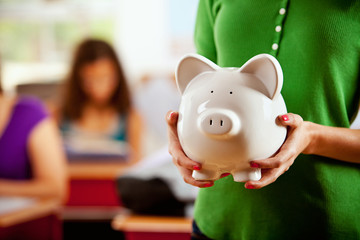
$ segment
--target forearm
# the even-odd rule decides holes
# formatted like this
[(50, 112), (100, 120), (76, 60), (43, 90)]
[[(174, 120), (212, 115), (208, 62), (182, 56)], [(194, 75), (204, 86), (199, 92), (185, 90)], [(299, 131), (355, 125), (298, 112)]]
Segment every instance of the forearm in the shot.
[(141, 158), (142, 157), (141, 150), (141, 145), (143, 129), (142, 127), (143, 125), (141, 117), (135, 110), (132, 110), (130, 114), (129, 121), (128, 132), (129, 142), (131, 149), (131, 162), (134, 163), (138, 162)]
[(307, 126), (309, 128), (311, 140), (309, 146), (305, 149), (304, 154), (313, 154), (328, 157), (339, 160), (356, 163), (360, 163), (360, 130), (349, 129), (345, 128), (323, 126), (321, 125), (308, 122), (304, 122)]
[(65, 191), (66, 186), (61, 186), (63, 185), (58, 184), (59, 186), (50, 182), (37, 180), (30, 180), (16, 181), (0, 179), (0, 195), (7, 196), (20, 196), (25, 197), (56, 198), (62, 201), (65, 199), (66, 189)]

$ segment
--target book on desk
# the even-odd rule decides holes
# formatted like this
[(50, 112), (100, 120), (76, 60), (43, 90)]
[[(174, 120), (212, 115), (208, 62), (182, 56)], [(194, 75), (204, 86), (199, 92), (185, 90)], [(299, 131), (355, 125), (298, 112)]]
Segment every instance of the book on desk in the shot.
[(67, 159), (71, 162), (88, 161), (86, 162), (98, 161), (125, 162), (129, 161), (129, 146), (126, 142), (109, 140), (99, 139), (93, 139), (85, 141), (73, 138), (69, 141), (65, 142), (64, 146), (67, 157)]

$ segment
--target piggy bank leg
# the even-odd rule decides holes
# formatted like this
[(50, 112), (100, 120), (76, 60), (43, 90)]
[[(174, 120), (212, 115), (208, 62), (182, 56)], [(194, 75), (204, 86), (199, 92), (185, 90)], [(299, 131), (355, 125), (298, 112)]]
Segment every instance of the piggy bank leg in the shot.
[(221, 174), (216, 171), (209, 170), (205, 169), (200, 169), (202, 170), (194, 170), (192, 176), (195, 180), (215, 180), (219, 178)]
[(239, 171), (234, 171), (236, 172), (232, 173), (234, 180), (234, 181), (239, 182), (245, 182), (250, 180), (251, 181), (257, 181), (261, 179), (261, 169), (257, 168), (258, 169), (251, 169)]

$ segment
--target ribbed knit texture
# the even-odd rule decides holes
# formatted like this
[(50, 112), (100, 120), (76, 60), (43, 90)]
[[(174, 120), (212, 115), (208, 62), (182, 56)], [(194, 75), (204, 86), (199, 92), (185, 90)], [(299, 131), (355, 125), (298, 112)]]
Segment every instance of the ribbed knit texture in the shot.
[[(278, 59), (282, 67), (284, 75), (284, 83), (282, 93), (289, 111), (301, 115), (305, 120), (329, 126), (348, 127), (356, 112), (360, 98), (359, 70), (360, 62), (360, 1), (342, 0), (228, 0), (221, 1), (200, 0), (195, 35), (195, 42), (198, 52), (223, 67), (239, 67), (256, 54), (269, 53)], [(246, 190), (244, 184), (233, 182), (232, 175), (217, 181), (213, 187), (200, 190), (195, 209), (195, 219), (201, 231), (210, 238), (222, 240), (227, 239), (248, 240), (277, 239), (360, 239), (360, 165), (312, 155), (300, 155), (290, 169), (274, 183), (259, 190)], [(274, 31), (277, 25), (281, 25), (281, 32)], [(280, 15), (280, 8), (285, 8), (285, 13)], [(279, 44), (276, 50), (272, 48), (274, 43)]]

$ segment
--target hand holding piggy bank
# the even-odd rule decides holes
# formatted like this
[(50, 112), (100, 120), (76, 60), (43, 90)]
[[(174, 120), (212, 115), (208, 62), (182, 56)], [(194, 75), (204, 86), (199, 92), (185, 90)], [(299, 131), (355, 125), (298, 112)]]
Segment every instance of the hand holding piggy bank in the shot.
[(279, 62), (269, 54), (261, 54), (252, 58), (240, 68), (221, 68), (209, 60), (199, 55), (193, 54), (183, 58), (178, 65), (176, 72), (177, 87), (182, 95), (179, 112), (178, 127), (178, 134), (181, 145), (186, 155), (190, 158), (202, 164), (202, 169), (193, 171), (193, 177), (197, 180), (216, 180), (224, 173), (232, 173), (234, 181), (241, 182), (252, 180), (259, 180), (261, 176), (261, 169), (251, 168), (249, 162), (253, 160), (267, 158), (273, 155), (282, 145), (286, 136), (286, 128), (276, 124), (276, 117), (287, 112), (283, 98), (280, 93), (283, 82), (283, 75)]

